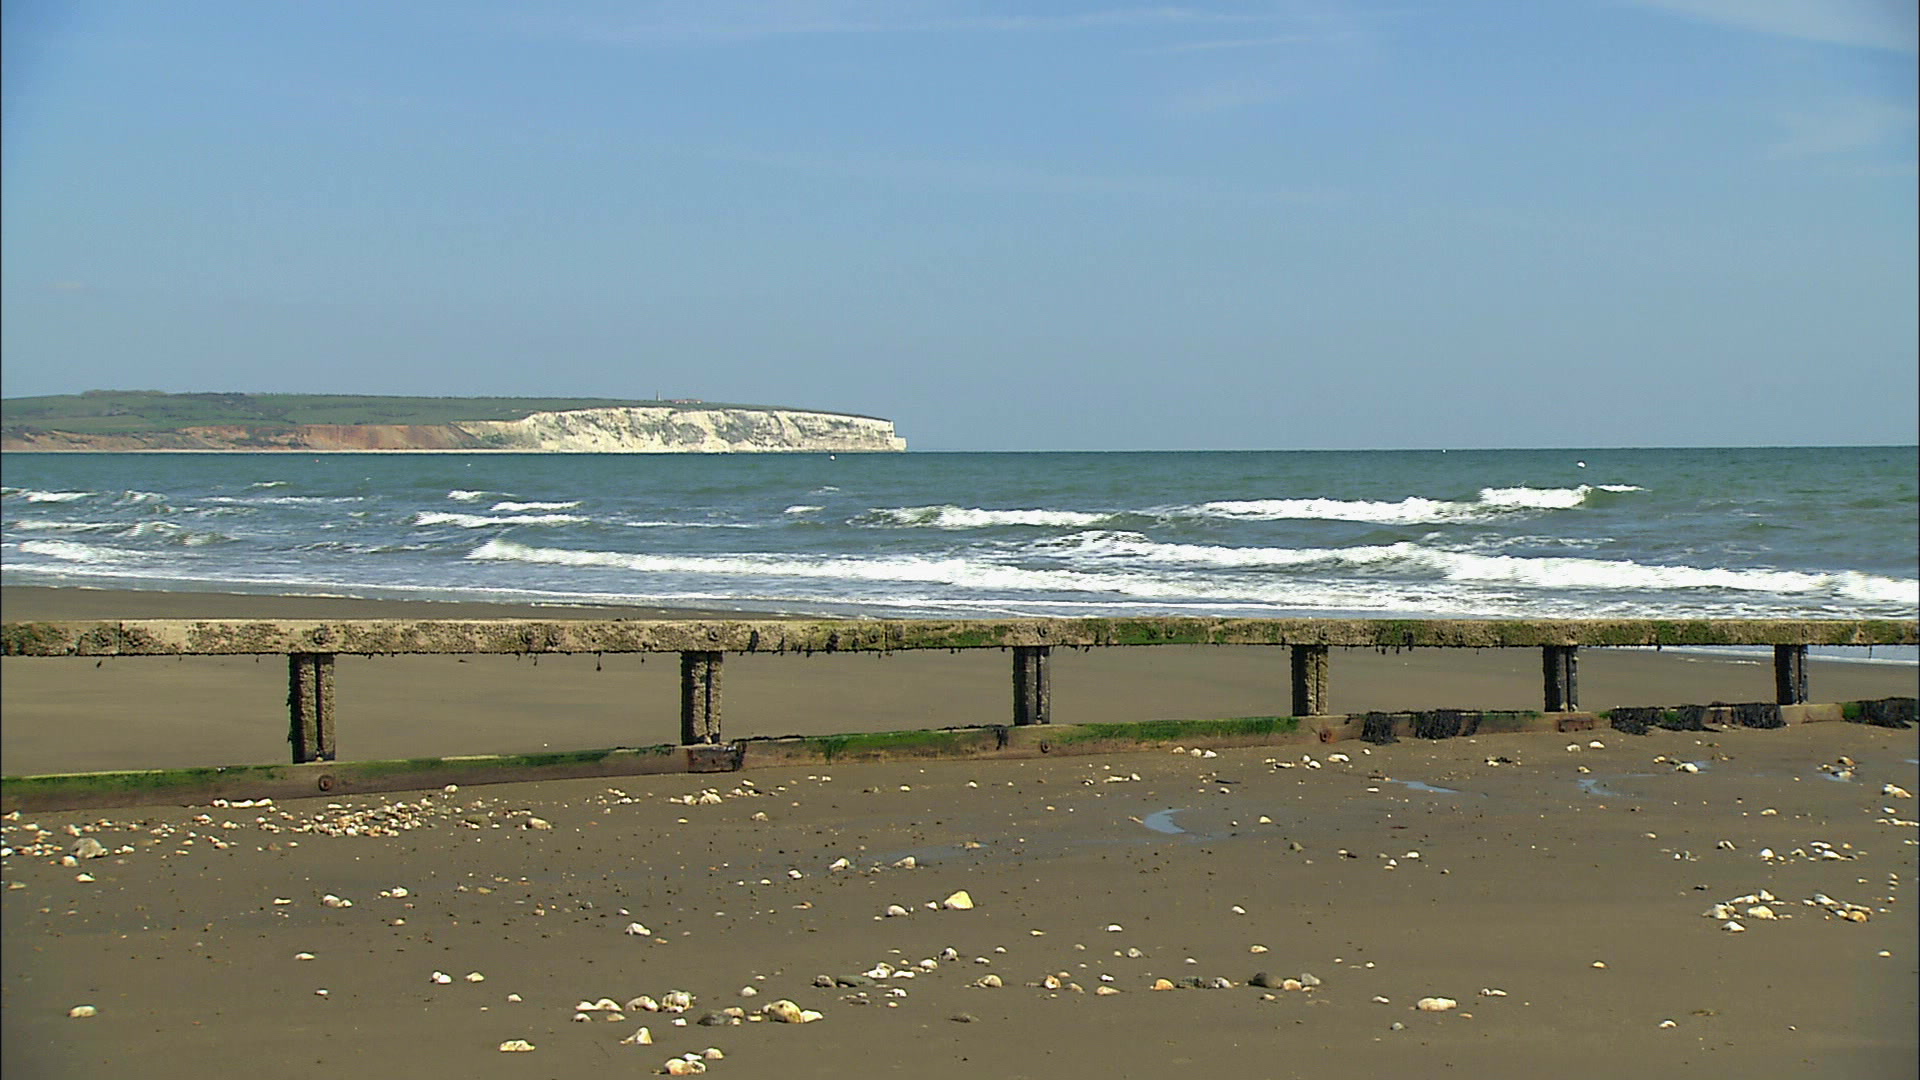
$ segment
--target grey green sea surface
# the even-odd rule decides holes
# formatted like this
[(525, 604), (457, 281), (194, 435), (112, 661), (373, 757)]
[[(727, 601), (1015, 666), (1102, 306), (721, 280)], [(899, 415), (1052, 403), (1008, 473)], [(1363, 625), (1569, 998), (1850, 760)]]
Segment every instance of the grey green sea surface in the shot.
[(697, 455), (150, 453), (5, 455), (0, 576), (7, 584), (375, 597), (640, 604), (852, 616), (1073, 616), (1139, 614), (1430, 617), (1914, 617), (1920, 606), (1920, 490), (1914, 446), (1853, 448)]

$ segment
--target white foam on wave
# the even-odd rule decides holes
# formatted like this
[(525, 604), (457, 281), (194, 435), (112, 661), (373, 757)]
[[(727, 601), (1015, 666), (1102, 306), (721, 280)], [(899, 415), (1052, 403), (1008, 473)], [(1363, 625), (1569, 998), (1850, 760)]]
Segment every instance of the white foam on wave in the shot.
[(1040, 509), (997, 509), (969, 508), (949, 504), (918, 507), (874, 508), (868, 516), (886, 525), (948, 529), (971, 529), (1001, 526), (1083, 527), (1104, 523), (1114, 515), (1109, 513)]
[(581, 504), (580, 499), (571, 501), (547, 502), (522, 502), (506, 501), (496, 502), (489, 510), (493, 513), (513, 513), (531, 511), (557, 511), (578, 508)]
[(1167, 511), (1169, 516), (1215, 517), (1239, 520), (1275, 520), (1314, 519), (1386, 524), (1418, 524), (1462, 520), (1480, 515), (1475, 504), (1409, 497), (1397, 502), (1320, 498), (1298, 499), (1222, 500)]
[(1866, 602), (1920, 604), (1920, 580), (1888, 577), (1851, 571), (1827, 573), (1782, 570), (1652, 565), (1627, 560), (1490, 555), (1448, 550), (1407, 542), (1339, 548), (1302, 548), (1236, 547), (1153, 542), (1136, 533), (1089, 532), (1034, 546), (1035, 550), (1069, 557), (1203, 568), (1248, 569), (1322, 566), (1428, 572), (1454, 582), (1495, 583), (1550, 589), (1578, 588), (1611, 591), (1661, 591), (1713, 589), (1782, 594), (1824, 593)]
[(19, 521), (12, 523), (13, 528), (31, 531), (96, 531), (113, 530), (125, 528), (124, 522), (76, 522), (32, 519)]
[(453, 525), (464, 528), (476, 528), (499, 525), (555, 525), (581, 523), (590, 520), (584, 516), (552, 513), (543, 514), (485, 515), (422, 511), (415, 514), (412, 524), (416, 526)]
[(29, 540), (20, 544), (20, 552), (42, 555), (73, 563), (94, 565), (124, 562), (131, 558), (138, 558), (137, 553), (67, 540)]
[(784, 509), (783, 513), (789, 515), (799, 515), (817, 512), (825, 508), (817, 505), (808, 505), (800, 504), (790, 506)]
[(29, 503), (65, 503), (85, 499), (97, 494), (89, 491), (50, 491), (30, 489), (14, 489), (8, 494), (16, 494)]
[(477, 501), (490, 495), (499, 495), (505, 493), (491, 492), (480, 490), (452, 489), (447, 494), (447, 498), (458, 501)]

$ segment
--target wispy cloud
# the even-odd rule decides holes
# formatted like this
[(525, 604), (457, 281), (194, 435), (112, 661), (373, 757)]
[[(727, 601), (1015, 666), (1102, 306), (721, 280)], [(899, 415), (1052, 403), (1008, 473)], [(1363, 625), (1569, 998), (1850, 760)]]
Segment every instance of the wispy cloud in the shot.
[(1871, 99), (1841, 99), (1782, 112), (1779, 119), (1785, 133), (1767, 149), (1769, 158), (1782, 159), (1888, 150), (1911, 151), (1920, 118), (1912, 106)]
[(1316, 44), (1352, 37), (1351, 31), (1327, 34), (1285, 34), (1188, 42), (1166, 46), (1154, 51), (1170, 53), (1201, 52), (1235, 49), (1267, 48), (1291, 45)]
[(1069, 13), (1029, 14), (988, 13), (944, 4), (881, 2), (874, 0), (810, 0), (803, 2), (772, 0), (665, 0), (602, 13), (555, 15), (545, 13), (516, 20), (522, 29), (615, 44), (654, 44), (741, 41), (796, 35), (843, 35), (1054, 32), (1123, 27), (1209, 27), (1273, 25), (1280, 15), (1213, 11), (1183, 6), (1116, 7)]
[(1631, 0), (1638, 5), (1676, 15), (1745, 30), (1816, 42), (1906, 53), (1920, 51), (1914, 0)]
[(1337, 196), (1325, 190), (1247, 189), (1200, 178), (1164, 175), (1092, 173), (1002, 161), (958, 159), (936, 159), (844, 153), (822, 154), (731, 147), (681, 148), (702, 156), (775, 170), (854, 181), (909, 185), (919, 189), (1077, 197), (1098, 196), (1173, 202), (1225, 202), (1270, 205), (1295, 205), (1324, 202)]

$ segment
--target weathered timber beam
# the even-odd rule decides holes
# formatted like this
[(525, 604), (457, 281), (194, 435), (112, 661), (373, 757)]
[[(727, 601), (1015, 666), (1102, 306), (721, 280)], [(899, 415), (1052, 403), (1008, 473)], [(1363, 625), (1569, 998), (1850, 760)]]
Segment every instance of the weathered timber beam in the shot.
[(1050, 724), (1049, 646), (1016, 646), (1013, 653), (1014, 725), (1019, 726)]
[(1550, 713), (1576, 711), (1578, 707), (1577, 666), (1577, 646), (1544, 646), (1542, 651), (1545, 711)]
[(1323, 645), (1294, 645), (1291, 650), (1292, 716), (1317, 716), (1329, 713), (1328, 700), (1329, 648)]
[(1806, 664), (1808, 651), (1806, 645), (1775, 645), (1774, 650), (1774, 668), (1776, 692), (1776, 703), (1784, 705), (1794, 705), (1807, 703), (1809, 690)]
[(292, 764), (336, 761), (334, 710), (334, 656), (330, 654), (298, 653), (289, 656), (289, 688), (288, 699)]
[(680, 655), (681, 689), (681, 745), (714, 744), (721, 742), (721, 674), (724, 654), (717, 651), (686, 651)]
[(1717, 645), (1920, 645), (1920, 623), (1913, 620), (1443, 620), (1116, 618), (1060, 620), (782, 620), (705, 622), (629, 620), (363, 620), (205, 621), (166, 619), (90, 622), (8, 623), (0, 627), (0, 656), (277, 655), (316, 653), (363, 655), (424, 654), (634, 653), (703, 651), (794, 653), (1051, 646), (1083, 647), (1186, 644), (1339, 646), (1372, 648)]

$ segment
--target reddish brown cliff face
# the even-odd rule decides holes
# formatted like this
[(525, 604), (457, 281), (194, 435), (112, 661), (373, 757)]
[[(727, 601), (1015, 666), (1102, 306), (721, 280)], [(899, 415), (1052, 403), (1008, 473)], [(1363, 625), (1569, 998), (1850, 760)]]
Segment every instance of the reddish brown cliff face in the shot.
[(12, 430), (0, 439), (0, 450), (15, 451), (259, 450), (318, 451), (468, 449), (484, 445), (472, 436), (450, 425), (304, 425), (275, 429), (240, 426), (210, 426), (183, 428), (178, 431), (113, 435), (90, 435), (54, 431)]

